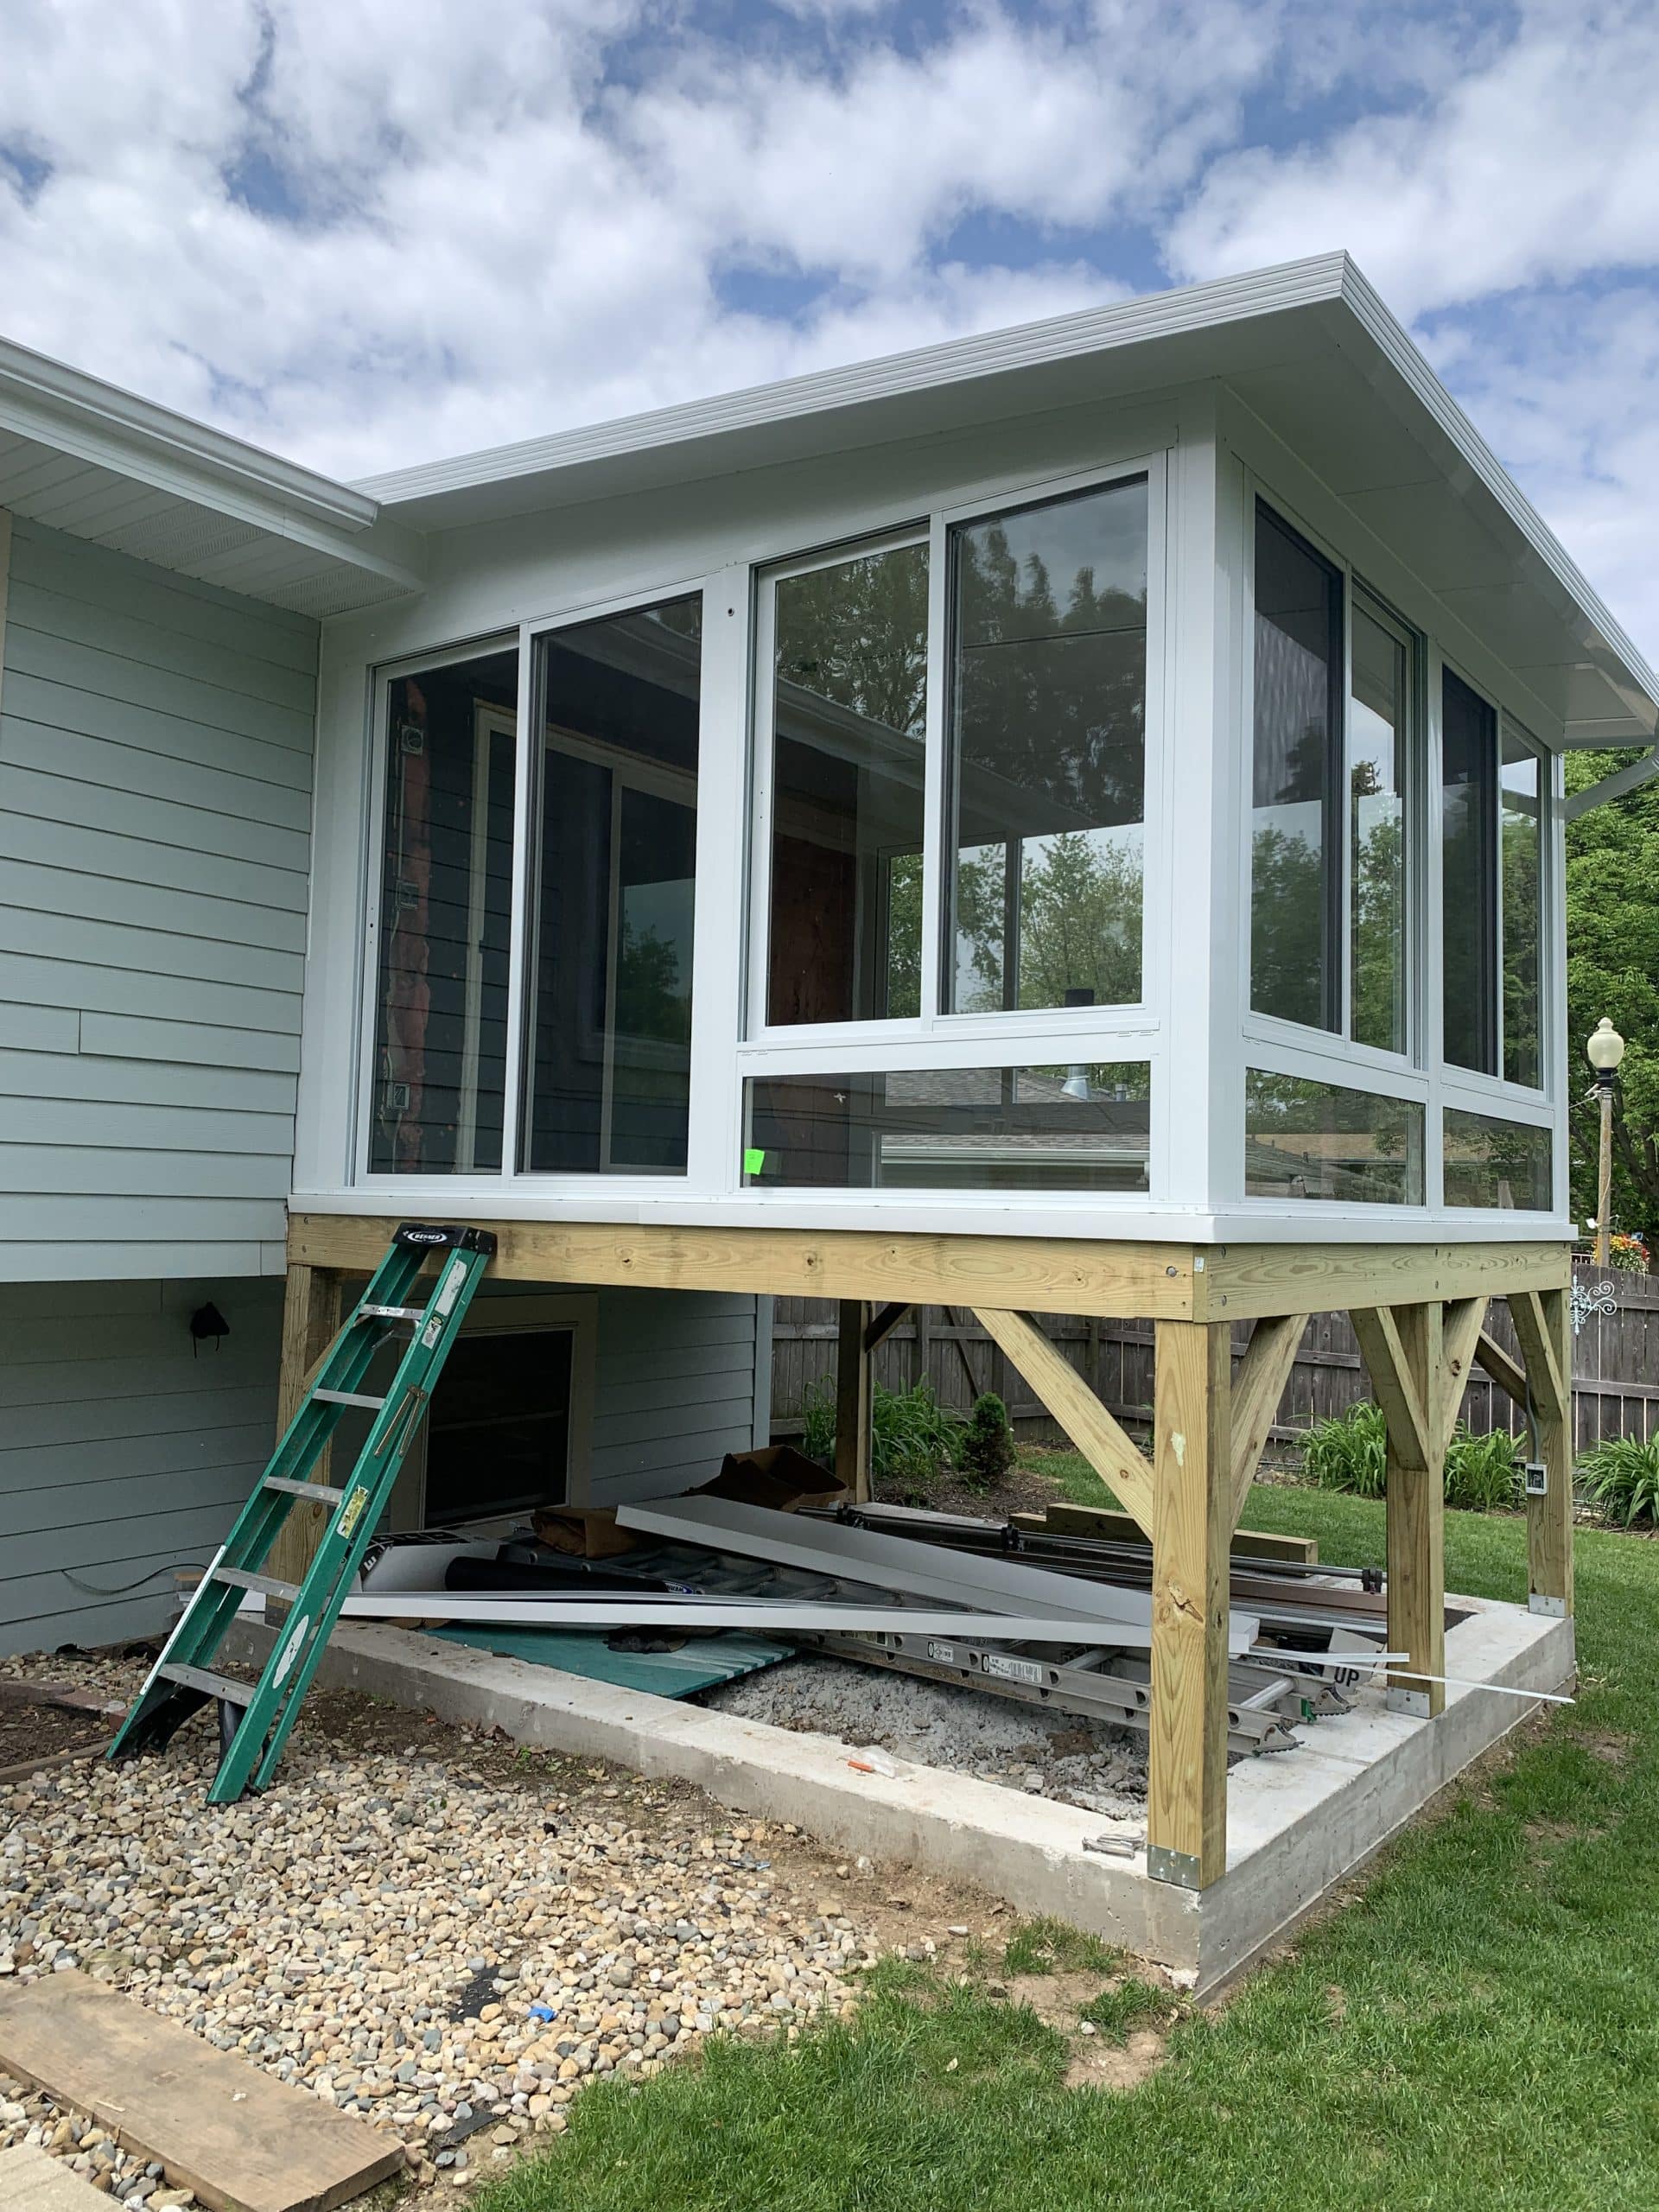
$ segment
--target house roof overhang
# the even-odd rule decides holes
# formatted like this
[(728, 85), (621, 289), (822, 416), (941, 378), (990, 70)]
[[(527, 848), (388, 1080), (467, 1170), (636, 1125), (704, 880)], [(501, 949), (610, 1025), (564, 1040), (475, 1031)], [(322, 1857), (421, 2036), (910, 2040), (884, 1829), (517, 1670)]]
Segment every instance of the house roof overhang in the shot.
[(0, 340), (0, 508), (181, 574), (318, 618), (418, 591), (423, 583), (423, 542), (404, 523), (383, 518), (378, 499), (4, 340)]
[(1617, 747), (1651, 740), (1659, 728), (1659, 680), (1347, 255), (1337, 253), (381, 475), (359, 486), (400, 523), (425, 533), (455, 530), (912, 438), (933, 437), (1008, 418), (1213, 380), (1224, 383), (1538, 701), (1536, 736), (1556, 747)]

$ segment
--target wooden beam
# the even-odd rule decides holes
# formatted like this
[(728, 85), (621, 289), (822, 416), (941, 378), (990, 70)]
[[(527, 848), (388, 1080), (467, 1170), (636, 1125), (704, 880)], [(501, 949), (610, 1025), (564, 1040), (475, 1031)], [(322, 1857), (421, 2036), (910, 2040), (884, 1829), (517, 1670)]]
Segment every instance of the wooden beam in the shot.
[(1534, 1292), (1511, 1293), (1508, 1300), (1511, 1319), (1520, 1344), (1535, 1409), (1542, 1420), (1560, 1421), (1568, 1410), (1570, 1363), (1564, 1367), (1553, 1338), (1554, 1332), (1540, 1294)]
[[(758, 1226), (699, 1227), (665, 1224), (610, 1224), (484, 1219), (475, 1223), (499, 1238), (490, 1280), (652, 1287), (947, 1306), (963, 1304), (1065, 1313), (1186, 1317), (1193, 1299), (1193, 1247), (1145, 1241), (862, 1230), (809, 1230)], [(296, 1213), (290, 1217), (288, 1256), (294, 1262), (368, 1274), (379, 1262), (397, 1215)]]
[(1450, 1302), (1445, 1306), (1442, 1320), (1442, 1367), (1439, 1395), (1440, 1442), (1442, 1456), (1455, 1427), (1483, 1331), (1489, 1301), (1484, 1295)]
[(872, 1363), (867, 1338), (870, 1324), (870, 1307), (865, 1301), (841, 1300), (838, 1310), (835, 1470), (837, 1479), (856, 1502), (868, 1502), (871, 1495), (872, 1413)]
[[(1397, 1708), (1432, 1717), (1444, 1709), (1444, 1684), (1425, 1677), (1444, 1675), (1444, 1452), (1426, 1437), (1420, 1417), (1416, 1429), (1398, 1431), (1389, 1413), (1386, 1474), (1386, 1539), (1389, 1648), (1410, 1656), (1389, 1677), (1389, 1703)], [(1442, 1365), (1442, 1308), (1439, 1300), (1398, 1309), (1390, 1318), (1391, 1337), (1400, 1353), (1400, 1381), (1418, 1407), (1433, 1402), (1433, 1386)]]
[[(277, 1395), (276, 1440), (285, 1433), (340, 1327), (340, 1286), (335, 1273), (291, 1262), (287, 1270)], [(273, 1545), (264, 1570), (278, 1579), (298, 1583), (308, 1569), (328, 1516), (321, 1503), (296, 1501)], [(324, 1450), (307, 1479), (327, 1484), (331, 1479), (329, 1451)]]
[[(1388, 1423), (1390, 1451), (1412, 1467), (1424, 1468), (1434, 1454), (1427, 1408), (1435, 1402), (1423, 1388), (1426, 1376), (1414, 1370), (1395, 1313), (1389, 1307), (1356, 1307), (1350, 1316), (1373, 1389)], [(1419, 1314), (1425, 1309), (1419, 1306), (1400, 1307), (1400, 1314)], [(1439, 1306), (1436, 1302), (1435, 1334), (1439, 1337)], [(1438, 1376), (1438, 1365), (1429, 1373)]]
[(1452, 1244), (1374, 1244), (1351, 1238), (1339, 1242), (1255, 1245), (1236, 1243), (1205, 1248), (1195, 1283), (1192, 1319), (1211, 1320), (1249, 1319), (1266, 1314), (1306, 1313), (1507, 1294), (1513, 1287), (1541, 1290), (1570, 1286), (1570, 1246), (1565, 1243), (1494, 1242)]
[(893, 1301), (887, 1304), (875, 1312), (866, 1329), (864, 1342), (866, 1351), (874, 1352), (902, 1321), (905, 1316), (913, 1309), (908, 1301)]
[[(1573, 1414), (1569, 1383), (1555, 1411), (1537, 1408), (1540, 1444), (1547, 1487), (1543, 1495), (1527, 1497), (1529, 1605), (1534, 1611), (1565, 1617), (1573, 1611)], [(1542, 1346), (1551, 1354), (1557, 1372), (1570, 1378), (1572, 1363), (1569, 1302), (1566, 1292), (1545, 1292), (1539, 1297), (1537, 1319), (1542, 1332)], [(1534, 1361), (1529, 1352), (1529, 1372)]]
[(1208, 1887), (1225, 1872), (1228, 1697), (1229, 1548), (1232, 1485), (1230, 1325), (1160, 1323), (1155, 1338), (1155, 1498), (1153, 1560), (1150, 1740), (1147, 1815), (1148, 1873), (1192, 1889)]
[(1528, 1388), (1525, 1370), (1491, 1334), (1482, 1329), (1474, 1351), (1474, 1360), (1504, 1392), (1524, 1410), (1527, 1405)]
[(1050, 1340), (1024, 1313), (974, 1307), (977, 1319), (1065, 1433), (1148, 1536), (1154, 1535), (1154, 1486), (1152, 1471), (1143, 1453)]
[(1236, 1525), (1243, 1508), (1306, 1328), (1306, 1315), (1293, 1315), (1257, 1320), (1232, 1389), (1231, 1435), (1231, 1525)]

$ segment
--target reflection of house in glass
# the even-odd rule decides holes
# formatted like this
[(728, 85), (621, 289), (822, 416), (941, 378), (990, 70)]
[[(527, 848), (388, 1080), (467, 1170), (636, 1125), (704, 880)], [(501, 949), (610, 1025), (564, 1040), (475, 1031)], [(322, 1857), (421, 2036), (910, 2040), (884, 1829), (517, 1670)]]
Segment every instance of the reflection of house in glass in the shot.
[(1071, 1066), (916, 1070), (847, 1076), (811, 1075), (754, 1084), (748, 1145), (762, 1157), (749, 1181), (815, 1186), (1144, 1192), (1148, 1185), (1149, 1106), (1144, 1067)]

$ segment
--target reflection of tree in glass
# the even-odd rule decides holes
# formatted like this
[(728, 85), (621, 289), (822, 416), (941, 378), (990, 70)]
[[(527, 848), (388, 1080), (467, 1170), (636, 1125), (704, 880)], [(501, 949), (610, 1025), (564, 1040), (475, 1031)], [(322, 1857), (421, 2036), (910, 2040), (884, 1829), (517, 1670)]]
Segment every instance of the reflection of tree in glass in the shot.
[(1325, 926), (1322, 857), (1319, 849), (1300, 836), (1273, 826), (1258, 829), (1254, 838), (1252, 869), (1251, 1004), (1285, 1020), (1319, 1027), (1325, 1020), (1322, 971)]
[(1506, 810), (1502, 823), (1503, 994), (1504, 1077), (1510, 1082), (1535, 1086), (1539, 1084), (1538, 1017), (1539, 949), (1541, 924), (1538, 824), (1535, 818)]
[(779, 677), (895, 731), (919, 738), (924, 728), (926, 668), (927, 548), (920, 544), (874, 554), (788, 579), (778, 594), (777, 663)]
[(920, 1014), (923, 861), (920, 854), (895, 855), (889, 862), (887, 887), (887, 1014), (893, 1019), (913, 1018)]
[[(1024, 852), (1020, 898), (1020, 1003), (1052, 1007), (1065, 1004), (1067, 991), (1087, 987), (1097, 1005), (1133, 1004), (1140, 996), (1141, 965), (1141, 863), (1140, 851), (1098, 845), (1083, 834), (1051, 838)], [(986, 854), (963, 853), (958, 857), (957, 929), (966, 958), (978, 981), (970, 995), (957, 1000), (961, 1012), (994, 1011), (1001, 1008), (1005, 874), (1001, 848)]]
[(1384, 1049), (1403, 1051), (1403, 833), (1398, 817), (1380, 819), (1355, 845), (1354, 873), (1352, 1036), (1358, 1041)]
[(681, 977), (678, 948), (660, 937), (653, 925), (638, 931), (625, 916), (617, 955), (617, 999), (615, 1030), (622, 1035), (690, 1046), (691, 996)]

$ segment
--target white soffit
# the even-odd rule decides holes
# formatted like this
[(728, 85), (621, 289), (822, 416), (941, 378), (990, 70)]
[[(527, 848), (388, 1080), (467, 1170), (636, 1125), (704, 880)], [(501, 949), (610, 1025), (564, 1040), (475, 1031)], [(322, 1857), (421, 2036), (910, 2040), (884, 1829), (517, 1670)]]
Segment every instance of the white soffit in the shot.
[(1223, 380), (1538, 700), (1537, 736), (1559, 746), (1624, 745), (1651, 738), (1659, 726), (1659, 681), (1351, 261), (1337, 252), (1245, 276), (1179, 289), (369, 479), (359, 487), (415, 530), (447, 531), (874, 446), (1208, 380)]
[(419, 539), (402, 524), (384, 521), (375, 499), (0, 340), (0, 508), (184, 575), (319, 619), (420, 589), (424, 569)]

